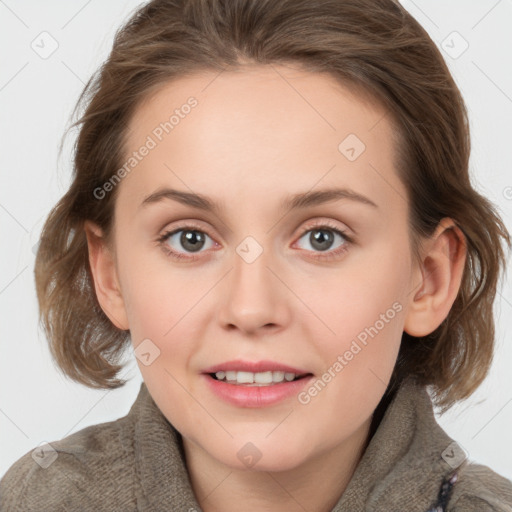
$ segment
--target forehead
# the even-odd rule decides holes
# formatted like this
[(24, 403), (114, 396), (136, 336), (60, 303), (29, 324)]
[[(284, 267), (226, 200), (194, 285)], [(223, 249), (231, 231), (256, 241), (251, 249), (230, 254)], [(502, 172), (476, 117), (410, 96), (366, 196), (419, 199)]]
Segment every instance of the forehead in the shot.
[(289, 192), (309, 190), (317, 184), (348, 186), (380, 202), (405, 200), (405, 191), (394, 170), (395, 134), (385, 109), (368, 95), (340, 83), (332, 76), (284, 66), (248, 66), (234, 71), (204, 72), (171, 81), (158, 88), (140, 104), (130, 122), (130, 130), (126, 139), (127, 157), (152, 140), (151, 148), (125, 180), (133, 199), (139, 200), (159, 186), (170, 186), (202, 192), (220, 198), (250, 190), (255, 194), (282, 190)]

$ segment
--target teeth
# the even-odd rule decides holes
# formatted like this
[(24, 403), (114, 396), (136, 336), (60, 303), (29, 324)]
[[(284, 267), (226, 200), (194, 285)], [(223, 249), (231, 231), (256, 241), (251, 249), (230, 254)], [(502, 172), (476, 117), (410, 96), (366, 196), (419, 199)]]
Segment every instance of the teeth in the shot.
[(237, 376), (236, 378), (237, 372), (235, 371), (227, 371), (226, 374), (226, 380), (231, 381), (237, 380)]
[(273, 382), (282, 382), (284, 379), (285, 372), (279, 371), (276, 371), (272, 372), (272, 378)]
[(248, 372), (242, 371), (238, 371), (236, 375), (236, 379), (237, 383), (246, 383), (251, 384), (249, 383), (254, 383), (254, 378), (255, 374)]
[(218, 380), (239, 384), (246, 384), (263, 385), (274, 384), (282, 382), (285, 380), (289, 382), (294, 380), (297, 375), (293, 373), (278, 371), (269, 371), (256, 373), (243, 371), (219, 371), (214, 374)]
[(273, 379), (272, 373), (273, 372), (269, 371), (267, 372), (255, 373), (254, 376), (254, 382), (257, 383), (264, 384), (268, 384), (272, 383)]

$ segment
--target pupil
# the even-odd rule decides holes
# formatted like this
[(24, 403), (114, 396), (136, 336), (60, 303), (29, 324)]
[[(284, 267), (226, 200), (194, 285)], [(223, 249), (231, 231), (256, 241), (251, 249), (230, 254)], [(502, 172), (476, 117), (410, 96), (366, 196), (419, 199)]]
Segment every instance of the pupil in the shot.
[(333, 240), (333, 235), (330, 231), (326, 230), (318, 229), (320, 230), (315, 230), (311, 232), (310, 239), (311, 245), (321, 251), (325, 251), (325, 250), (329, 249), (332, 244)]
[(198, 231), (186, 231), (182, 234), (180, 242), (184, 248), (190, 251), (195, 252), (201, 249), (204, 244), (204, 237), (202, 233)]

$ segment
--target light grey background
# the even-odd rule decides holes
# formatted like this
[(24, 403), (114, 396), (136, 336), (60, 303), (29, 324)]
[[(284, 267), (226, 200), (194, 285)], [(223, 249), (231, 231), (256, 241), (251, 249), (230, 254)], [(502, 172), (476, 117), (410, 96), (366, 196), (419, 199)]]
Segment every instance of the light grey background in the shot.
[[(33, 275), (34, 251), (45, 216), (68, 187), (70, 176), (70, 151), (74, 136), (69, 136), (60, 161), (56, 153), (73, 107), (86, 81), (108, 55), (115, 32), (138, 5), (140, 1), (54, 0), (45, 2), (0, 0), (0, 47), (2, 51), (2, 65), (0, 69), (1, 146), (0, 219), (2, 242), (0, 285), (0, 433), (0, 476), (18, 458), (41, 443), (60, 439), (87, 426), (116, 419), (127, 413), (139, 390), (141, 378), (132, 354), (125, 373), (132, 380), (123, 388), (111, 391), (95, 391), (65, 379), (51, 361), (44, 337), (38, 329), (38, 315)], [(471, 160), (472, 179), (477, 189), (493, 201), (512, 233), (512, 160), (511, 156), (512, 86), (512, 0), (402, 0), (403, 5), (426, 29), (442, 51), (466, 100), (470, 115), (473, 149)], [(449, 435), (459, 442), (472, 459), (488, 466), (512, 480), (512, 445), (510, 434), (512, 423), (512, 289), (510, 279), (505, 279), (495, 305), (497, 320), (497, 349), (490, 376), (473, 396), (438, 419)]]

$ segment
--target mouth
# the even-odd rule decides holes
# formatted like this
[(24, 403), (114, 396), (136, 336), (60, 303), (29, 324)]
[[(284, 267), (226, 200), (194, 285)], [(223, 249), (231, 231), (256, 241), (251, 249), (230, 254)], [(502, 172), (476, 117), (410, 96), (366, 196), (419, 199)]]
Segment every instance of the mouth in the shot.
[(311, 373), (307, 373), (297, 374), (293, 372), (277, 371), (265, 371), (261, 372), (239, 371), (233, 370), (227, 371), (221, 370), (216, 372), (208, 374), (212, 379), (234, 385), (253, 387), (271, 386), (286, 382), (292, 382), (311, 376)]
[(207, 375), (213, 380), (238, 386), (255, 387), (271, 386), (289, 383), (300, 380), (313, 375), (312, 373), (305, 370), (273, 361), (260, 361), (254, 362), (241, 360), (239, 359), (225, 362), (215, 365), (204, 370), (203, 373)]
[(205, 369), (202, 373), (208, 388), (213, 394), (228, 404), (241, 408), (257, 408), (275, 405), (292, 398), (304, 388), (313, 379), (313, 374), (305, 370), (273, 361), (260, 361), (256, 362), (239, 360), (235, 360), (218, 364)]

